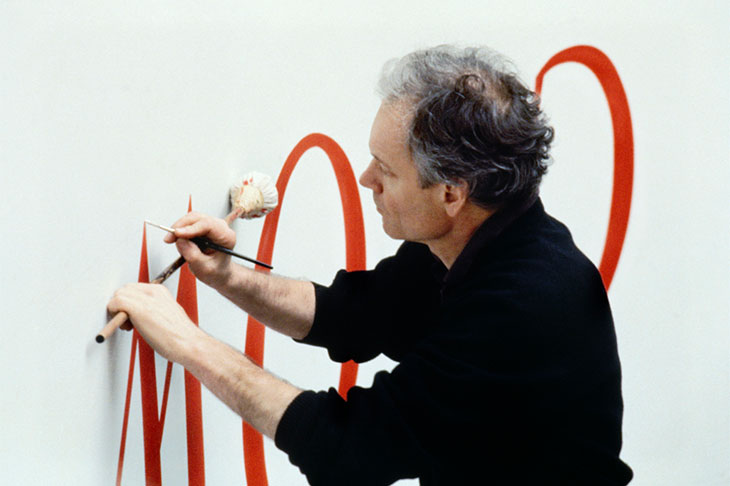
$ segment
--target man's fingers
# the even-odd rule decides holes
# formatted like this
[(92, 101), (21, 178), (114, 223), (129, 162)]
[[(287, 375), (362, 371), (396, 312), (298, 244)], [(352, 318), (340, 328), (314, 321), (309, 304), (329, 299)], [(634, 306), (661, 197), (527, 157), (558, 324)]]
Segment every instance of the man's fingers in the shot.
[(236, 234), (223, 219), (216, 218), (192, 212), (187, 214), (174, 223), (175, 235), (170, 235), (165, 238), (166, 242), (176, 244), (178, 251), (185, 260), (197, 278), (211, 285), (224, 280), (226, 272), (230, 270), (230, 256), (210, 249), (202, 250), (191, 240), (197, 237), (202, 237), (227, 248), (234, 248), (236, 241)]
[(119, 289), (110, 300), (107, 305), (107, 311), (111, 314), (115, 314), (122, 311), (126, 311), (129, 306), (129, 303), (126, 299), (125, 295), (120, 293)]
[(175, 235), (179, 238), (192, 238), (198, 236), (204, 236), (211, 232), (212, 228), (211, 220), (207, 219), (201, 219), (189, 224), (175, 228)]
[(145, 299), (152, 297), (161, 292), (169, 292), (165, 287), (159, 284), (139, 283), (129, 283), (118, 289), (111, 298), (107, 306), (108, 311), (112, 313), (117, 313), (123, 311), (130, 315), (136, 305), (143, 303)]
[(174, 223), (173, 222), (172, 228), (176, 229), (176, 236), (178, 233), (178, 231), (182, 230), (202, 220), (210, 219), (205, 215), (200, 213), (194, 212), (188, 212)]
[(236, 234), (223, 219), (210, 217), (199, 213), (191, 212), (182, 217), (171, 226), (175, 229), (175, 234), (169, 234), (165, 236), (164, 241), (168, 243), (176, 242), (179, 239), (191, 239), (197, 237), (206, 237), (218, 244), (231, 248), (235, 245)]
[(176, 228), (189, 225), (205, 217), (204, 214), (193, 211), (187, 213), (177, 220), (171, 227)]
[(129, 288), (130, 283), (116, 290), (107, 305), (107, 309), (112, 315), (122, 311), (129, 313), (128, 310), (131, 305), (130, 295), (133, 294), (133, 290)]
[(197, 215), (189, 218), (184, 218), (179, 221), (179, 226), (173, 226), (175, 229), (175, 236), (179, 239), (191, 239), (197, 237), (205, 237), (218, 244), (230, 248), (235, 247), (236, 236), (235, 232), (226, 224), (224, 220), (207, 216)]
[(178, 233), (178, 231), (190, 226), (194, 224), (201, 219), (205, 218), (205, 215), (195, 212), (189, 212), (172, 224), (172, 228), (176, 230), (175, 234), (171, 233), (167, 233), (164, 238), (165, 243), (173, 243), (180, 237), (190, 237), (187, 235), (183, 235)]
[(203, 254), (196, 244), (186, 239), (178, 239), (176, 242), (176, 246), (179, 252), (188, 263), (195, 262), (199, 260)]

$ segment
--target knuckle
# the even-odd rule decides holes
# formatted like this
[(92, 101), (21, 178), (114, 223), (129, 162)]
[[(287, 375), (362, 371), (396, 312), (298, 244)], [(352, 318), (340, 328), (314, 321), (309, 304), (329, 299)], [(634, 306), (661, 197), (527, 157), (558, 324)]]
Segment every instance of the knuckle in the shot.
[(144, 283), (146, 284), (141, 284), (141, 289), (145, 294), (149, 295), (153, 295), (156, 293), (158, 285), (156, 284), (148, 283)]

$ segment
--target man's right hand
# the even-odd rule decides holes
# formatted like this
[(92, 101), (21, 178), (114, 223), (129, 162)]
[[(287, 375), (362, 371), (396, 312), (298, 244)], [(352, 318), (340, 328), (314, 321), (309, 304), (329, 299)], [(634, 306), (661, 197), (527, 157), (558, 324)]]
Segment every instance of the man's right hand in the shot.
[(197, 245), (188, 240), (197, 237), (205, 237), (215, 243), (231, 249), (236, 245), (236, 234), (226, 223), (223, 219), (215, 218), (196, 212), (189, 212), (172, 225), (175, 230), (175, 234), (168, 233), (163, 240), (168, 243), (176, 243), (177, 249), (188, 263), (191, 270), (198, 279), (217, 290), (229, 280), (232, 269), (231, 256), (221, 252), (210, 251), (202, 252)]

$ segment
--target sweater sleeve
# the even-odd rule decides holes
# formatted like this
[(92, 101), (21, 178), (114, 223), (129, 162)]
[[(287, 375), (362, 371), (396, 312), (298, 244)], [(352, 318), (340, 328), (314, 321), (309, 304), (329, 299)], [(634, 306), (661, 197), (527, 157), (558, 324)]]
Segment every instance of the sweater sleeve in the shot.
[(327, 348), (331, 359), (338, 362), (354, 361), (363, 363), (383, 352), (396, 359), (404, 354), (410, 343), (418, 339), (432, 323), (439, 299), (439, 284), (432, 273), (436, 261), (426, 246), (413, 243), (404, 243), (395, 256), (384, 259), (372, 271), (339, 271), (330, 286), (315, 285), (316, 304), (314, 322), (309, 334), (301, 342)]

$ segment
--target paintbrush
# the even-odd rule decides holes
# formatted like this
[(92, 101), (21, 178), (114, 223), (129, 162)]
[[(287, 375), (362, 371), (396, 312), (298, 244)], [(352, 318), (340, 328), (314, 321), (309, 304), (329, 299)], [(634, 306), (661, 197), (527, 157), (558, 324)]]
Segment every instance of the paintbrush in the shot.
[[(203, 251), (209, 249), (225, 253), (230, 255), (264, 267), (270, 269), (274, 269), (271, 265), (237, 253), (223, 246), (217, 244), (204, 237), (196, 237), (189, 240), (198, 246)], [(165, 226), (157, 224), (145, 219), (145, 223), (158, 228), (169, 232), (173, 234), (175, 233), (175, 229)]]

